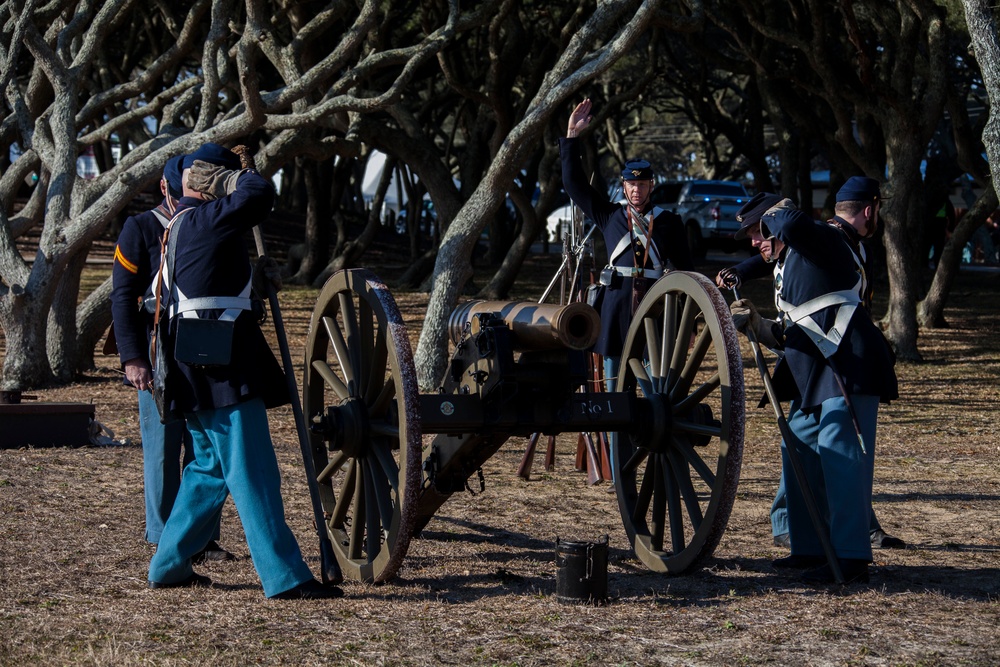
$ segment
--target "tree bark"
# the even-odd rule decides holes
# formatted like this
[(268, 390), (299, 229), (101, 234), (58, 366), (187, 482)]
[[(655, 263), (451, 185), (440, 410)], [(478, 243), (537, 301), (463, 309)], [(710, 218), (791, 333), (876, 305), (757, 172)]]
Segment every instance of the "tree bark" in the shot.
[[(431, 391), (437, 386), (447, 365), (448, 344), (446, 323), (461, 290), (472, 274), (470, 259), (475, 242), (485, 223), (501, 204), (506, 191), (521, 167), (529, 147), (539, 140), (549, 119), (583, 85), (609, 69), (632, 45), (649, 24), (659, 3), (647, 0), (638, 6), (631, 2), (601, 3), (587, 22), (573, 37), (558, 63), (548, 74), (524, 116), (504, 139), (483, 179), (442, 238), (433, 278), (433, 289), (415, 357), (418, 382), (422, 390)], [(614, 35), (594, 54), (590, 49), (609, 33)], [(614, 26), (622, 25), (615, 35)]]
[(89, 246), (82, 249), (68, 262), (58, 285), (48, 318), (47, 351), (50, 366), (56, 381), (62, 383), (71, 381), (77, 372), (79, 357), (76, 310), (82, 271), (85, 265)]
[(995, 190), (997, 183), (994, 175), (1000, 167), (1000, 115), (1000, 41), (995, 4), (987, 0), (963, 0), (967, 24), (974, 51), (982, 73), (984, 85), (990, 102), (988, 119), (982, 136), (989, 162), (993, 167), (991, 174)]
[(111, 301), (112, 279), (110, 275), (102, 284), (93, 290), (79, 306), (76, 311), (77, 315), (76, 327), (78, 339), (78, 355), (76, 370), (89, 369), (94, 367), (95, 350), (98, 344), (102, 342), (112, 323)]

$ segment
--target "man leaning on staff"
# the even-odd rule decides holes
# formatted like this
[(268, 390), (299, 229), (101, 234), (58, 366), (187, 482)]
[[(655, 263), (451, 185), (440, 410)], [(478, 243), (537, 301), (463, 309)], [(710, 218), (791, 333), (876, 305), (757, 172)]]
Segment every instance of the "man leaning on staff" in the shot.
[[(268, 599), (307, 599), (341, 597), (340, 588), (321, 584), (312, 575), (285, 520), (278, 465), (269, 431), (266, 410), (289, 401), (284, 377), (251, 309), (251, 268), (244, 238), (253, 227), (264, 222), (271, 209), (275, 195), (272, 184), (253, 168), (243, 169), (236, 153), (210, 142), (184, 158), (183, 192), (168, 233), (176, 245), (171, 266), (168, 252), (166, 312), (169, 320), (167, 340), (158, 342), (172, 351), (164, 394), (167, 412), (184, 416), (192, 437), (195, 458), (184, 471), (177, 499), (149, 567), (149, 587), (209, 586), (212, 580), (193, 571), (191, 557), (206, 543), (227, 496), (231, 494), (245, 532), (252, 559)], [(184, 333), (193, 328), (182, 321), (190, 318), (232, 323), (228, 361), (203, 364), (180, 360)]]
[[(738, 213), (742, 224), (736, 238), (748, 237), (764, 259), (775, 265), (775, 301), (779, 311), (779, 321), (764, 320), (746, 298), (732, 303), (733, 321), (741, 331), (752, 330), (763, 345), (785, 351), (774, 371), (774, 386), (779, 400), (791, 401), (788, 419), (791, 442), (782, 441), (782, 470), (791, 470), (788, 449), (795, 446), (805, 472), (805, 481), (816, 497), (819, 513), (827, 519), (830, 540), (846, 583), (867, 582), (872, 550), (869, 532), (876, 427), (879, 403), (898, 398), (897, 383), (890, 349), (862, 303), (860, 275), (854, 254), (841, 229), (815, 220), (776, 195), (759, 192)], [(800, 483), (795, 475), (786, 475), (787, 507), (791, 556), (774, 561), (774, 567), (806, 570), (802, 578), (811, 583), (834, 583), (834, 573), (825, 558), (817, 531), (808, 513)], [(877, 218), (878, 198), (873, 194), (869, 202)]]

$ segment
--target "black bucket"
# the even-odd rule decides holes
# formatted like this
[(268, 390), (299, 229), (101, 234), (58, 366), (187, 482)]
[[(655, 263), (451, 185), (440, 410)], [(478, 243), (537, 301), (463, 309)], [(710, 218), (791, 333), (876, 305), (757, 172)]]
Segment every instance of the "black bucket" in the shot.
[(557, 591), (556, 596), (559, 601), (565, 603), (583, 603), (600, 604), (607, 600), (607, 575), (608, 537), (604, 536), (601, 542), (562, 542), (557, 537), (556, 544)]

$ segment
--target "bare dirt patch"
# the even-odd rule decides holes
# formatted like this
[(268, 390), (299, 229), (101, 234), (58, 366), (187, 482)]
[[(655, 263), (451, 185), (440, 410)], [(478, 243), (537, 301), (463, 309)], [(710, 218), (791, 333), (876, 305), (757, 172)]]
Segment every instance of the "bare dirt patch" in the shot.
[[(225, 506), (222, 542), (240, 557), (234, 562), (198, 567), (217, 582), (208, 590), (153, 591), (146, 588), (146, 569), (153, 549), (143, 541), (142, 454), (140, 446), (0, 450), (0, 664), (215, 664), (712, 665), (754, 664), (867, 665), (994, 665), (1000, 650), (1000, 471), (1000, 433), (993, 408), (1000, 379), (1000, 300), (997, 275), (963, 273), (946, 315), (952, 328), (921, 333), (925, 364), (900, 364), (901, 399), (881, 412), (876, 470), (876, 509), (886, 530), (908, 541), (905, 551), (876, 551), (871, 585), (812, 589), (770, 567), (770, 560), (785, 553), (771, 545), (768, 511), (780, 468), (773, 414), (754, 406), (762, 388), (746, 347), (747, 411), (746, 447), (738, 497), (726, 534), (713, 559), (683, 577), (647, 572), (629, 552), (614, 497), (573, 469), (576, 438), (560, 437), (555, 471), (543, 472), (538, 459), (528, 482), (515, 475), (526, 440), (511, 439), (484, 468), (486, 492), (453, 496), (412, 546), (397, 579), (384, 586), (346, 583), (346, 599), (326, 602), (282, 602), (264, 600), (233, 504)], [(609, 605), (596, 607), (561, 604), (556, 598), (555, 539), (594, 540), (609, 535)], [(100, 368), (68, 387), (33, 391), (41, 400), (93, 402), (101, 420), (123, 441), (139, 443), (134, 397), (122, 387), (112, 359), (100, 359)], [(270, 421), (282, 472), (286, 514), (314, 571), (318, 571), (318, 552), (292, 417), (289, 410), (275, 410)], [(316, 290), (286, 289), (281, 296), (294, 359), (300, 359)], [(395, 294), (415, 342), (427, 295)], [(540, 294), (539, 280), (519, 285), (523, 299)], [(557, 257), (538, 259), (540, 275), (555, 269)], [(767, 304), (765, 284), (748, 293)]]

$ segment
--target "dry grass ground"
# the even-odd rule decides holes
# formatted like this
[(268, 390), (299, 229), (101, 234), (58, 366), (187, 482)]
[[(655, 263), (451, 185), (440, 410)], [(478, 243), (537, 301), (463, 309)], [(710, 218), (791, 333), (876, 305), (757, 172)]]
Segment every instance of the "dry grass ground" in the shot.
[[(211, 590), (148, 590), (145, 575), (152, 548), (143, 541), (142, 451), (136, 444), (107, 447), (0, 450), (0, 665), (99, 664), (589, 665), (996, 665), (1000, 660), (1000, 472), (1000, 434), (994, 410), (1000, 373), (998, 276), (963, 273), (946, 313), (952, 328), (920, 334), (926, 364), (898, 366), (902, 398), (881, 413), (876, 471), (876, 509), (886, 529), (908, 541), (904, 551), (876, 551), (871, 585), (813, 589), (771, 568), (769, 560), (785, 554), (771, 544), (768, 509), (778, 479), (778, 440), (773, 415), (748, 400), (746, 449), (737, 502), (726, 533), (713, 559), (683, 577), (648, 573), (629, 553), (614, 497), (573, 469), (575, 438), (560, 437), (556, 468), (546, 473), (537, 464), (530, 482), (514, 475), (526, 441), (511, 440), (485, 465), (486, 492), (452, 497), (412, 546), (397, 579), (384, 586), (346, 583), (344, 600), (284, 603), (263, 598), (234, 507), (226, 504), (222, 543), (238, 555), (237, 561), (199, 567), (217, 582)], [(562, 604), (556, 598), (555, 539), (594, 540), (610, 536), (609, 604), (600, 608)], [(140, 441), (134, 399), (107, 358), (97, 370), (69, 387), (31, 392), (43, 400), (93, 401), (99, 419), (129, 444)], [(318, 571), (318, 551), (291, 413), (280, 409), (270, 415), (282, 475), (287, 517), (313, 570)], [(315, 290), (288, 289), (281, 295), (294, 358), (300, 360)], [(395, 294), (415, 337), (427, 295)], [(761, 384), (745, 347), (748, 398), (759, 396)], [(558, 257), (535, 259), (540, 275), (554, 270)], [(517, 286), (523, 298), (538, 296), (540, 281)], [(767, 303), (763, 283), (749, 294)]]

